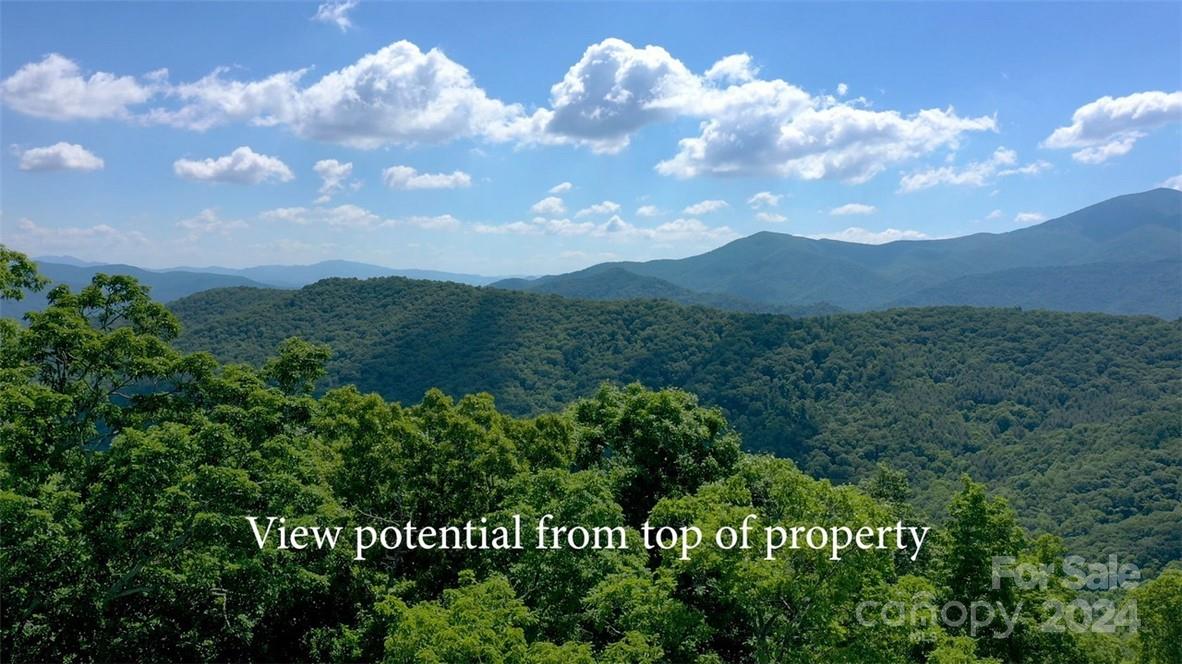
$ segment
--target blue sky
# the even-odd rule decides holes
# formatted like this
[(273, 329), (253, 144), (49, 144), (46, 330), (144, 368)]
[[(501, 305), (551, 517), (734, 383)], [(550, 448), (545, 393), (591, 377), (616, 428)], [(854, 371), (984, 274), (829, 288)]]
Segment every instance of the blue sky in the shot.
[(59, 254), (149, 266), (301, 263), (340, 257), (394, 266), (495, 274), (538, 274), (571, 270), (605, 260), (687, 256), (761, 230), (870, 242), (1007, 231), (1117, 195), (1182, 181), (1182, 4), (759, 4), (125, 3), (0, 3), (0, 199), (3, 242), (34, 255)]

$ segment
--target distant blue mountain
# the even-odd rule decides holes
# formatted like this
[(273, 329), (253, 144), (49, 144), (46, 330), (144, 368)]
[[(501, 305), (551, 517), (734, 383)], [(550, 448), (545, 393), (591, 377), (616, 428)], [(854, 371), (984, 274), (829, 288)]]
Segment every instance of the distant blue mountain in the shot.
[(239, 276), (275, 286), (293, 288), (303, 286), (327, 278), (367, 278), (393, 276), (400, 276), (409, 278), (453, 282), (471, 285), (486, 285), (503, 278), (431, 270), (397, 269), (346, 260), (330, 260), (308, 265), (267, 265), (244, 268), (202, 267), (188, 267), (168, 268), (163, 271), (188, 271)]
[[(942, 240), (906, 241), (869, 245), (762, 232), (732, 242), (708, 253), (683, 259), (604, 263), (576, 272), (527, 280), (504, 280), (492, 286), (586, 298), (589, 283), (595, 286), (591, 299), (627, 299), (641, 296), (687, 301), (692, 296), (714, 296), (728, 308), (751, 309), (752, 303), (768, 311), (823, 303), (853, 311), (878, 309), (905, 304), (965, 304), (1176, 316), (1182, 297), (1182, 282), (1175, 267), (1182, 258), (1182, 192), (1165, 188), (1114, 198), (1039, 225), (1000, 234), (978, 234)], [(648, 280), (628, 279), (625, 273)]]
[[(296, 288), (331, 277), (360, 278), (399, 276), (417, 279), (455, 282), (472, 285), (485, 285), (501, 278), (426, 270), (400, 270), (362, 263), (339, 260), (326, 261), (310, 265), (267, 265), (240, 269), (216, 267), (200, 268), (185, 267), (150, 269), (121, 264), (107, 264), (85, 261), (69, 256), (47, 256), (34, 259), (40, 272), (55, 284), (65, 284), (76, 290), (88, 284), (96, 273), (121, 274), (132, 276), (150, 288), (153, 298), (162, 302), (169, 302), (208, 289), (232, 287), (275, 288)], [(45, 292), (31, 294), (21, 301), (0, 303), (0, 317), (19, 318), (27, 312), (45, 308)]]

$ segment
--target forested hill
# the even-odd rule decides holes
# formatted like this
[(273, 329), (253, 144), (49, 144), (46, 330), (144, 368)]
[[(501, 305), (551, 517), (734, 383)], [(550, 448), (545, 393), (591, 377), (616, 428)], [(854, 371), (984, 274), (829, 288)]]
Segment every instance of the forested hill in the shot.
[[(1012, 306), (1067, 311), (1147, 314), (1176, 319), (1182, 304), (1182, 191), (1163, 188), (1113, 198), (1043, 223), (1004, 233), (979, 233), (961, 237), (870, 245), (765, 232), (738, 239), (710, 252), (682, 259), (605, 263), (576, 272), (527, 280), (496, 281), (498, 287), (582, 297), (588, 282), (607, 273), (616, 273), (614, 291), (600, 282), (596, 299), (623, 299), (634, 296), (638, 283), (619, 278), (621, 271), (648, 280), (646, 297), (662, 297), (669, 288), (756, 304), (764, 310), (821, 303), (855, 311), (881, 309), (909, 302), (922, 304)], [(1033, 289), (1014, 286), (1016, 274), (1034, 279)]]
[(259, 362), (290, 335), (330, 344), (329, 385), (350, 384), (405, 403), (417, 402), (431, 386), (456, 395), (488, 390), (510, 414), (529, 414), (553, 409), (592, 392), (603, 381), (638, 381), (650, 387), (681, 387), (722, 408), (748, 447), (794, 458), (806, 471), (846, 483), (864, 477), (881, 461), (907, 471), (921, 506), (935, 514), (953, 493), (964, 471), (1009, 497), (1028, 526), (1066, 536), (1072, 551), (1116, 552), (1146, 564), (1182, 559), (1182, 544), (1177, 535), (1182, 474), (1182, 324), (1150, 318), (966, 308), (912, 309), (805, 319), (729, 312), (650, 301), (593, 302), (445, 283), (389, 279), (326, 280), (296, 291), (221, 288), (179, 300), (171, 306), (183, 323), (182, 349), (213, 351), (220, 359)]

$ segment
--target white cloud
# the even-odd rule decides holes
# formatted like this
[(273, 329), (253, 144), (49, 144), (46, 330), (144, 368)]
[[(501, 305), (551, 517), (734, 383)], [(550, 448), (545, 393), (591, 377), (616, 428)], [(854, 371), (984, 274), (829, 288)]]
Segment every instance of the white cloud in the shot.
[(288, 207), (269, 210), (260, 213), (260, 218), (270, 221), (279, 221), (300, 224), (305, 224), (310, 223), (310, 209), (303, 207)]
[(566, 212), (565, 204), (561, 198), (554, 196), (549, 196), (535, 203), (530, 209), (532, 213), (540, 215), (560, 215)]
[(359, 4), (358, 0), (328, 1), (319, 5), (317, 11), (312, 20), (338, 26), (341, 32), (345, 32), (354, 26), (347, 14)]
[(343, 163), (335, 159), (318, 160), (312, 168), (322, 180), (322, 184), (318, 191), (320, 195), (315, 202), (320, 205), (329, 202), (334, 195), (344, 189), (347, 181), (352, 172), (353, 165), (351, 162)]
[(713, 82), (741, 84), (754, 80), (758, 74), (758, 68), (753, 64), (752, 59), (748, 54), (742, 53), (724, 57), (711, 66), (704, 74), (705, 79)]
[(636, 212), (636, 216), (649, 218), (658, 216), (663, 213), (657, 206), (651, 205), (643, 205), (638, 208)]
[(344, 204), (333, 207), (324, 207), (306, 208), (300, 207), (280, 208), (263, 212), (259, 216), (265, 220), (290, 222), (302, 225), (311, 224), (321, 224), (339, 228), (365, 229), (377, 227), (385, 221), (382, 217), (362, 207), (351, 204)]
[(189, 231), (188, 239), (192, 240), (202, 235), (215, 234), (227, 235), (230, 231), (244, 228), (248, 225), (242, 220), (227, 220), (220, 217), (215, 209), (209, 208), (201, 211), (196, 216), (178, 221), (175, 226)]
[(233, 122), (242, 122), (257, 126), (272, 126), (290, 123), (301, 102), (298, 83), (307, 70), (281, 72), (257, 81), (243, 82), (223, 79), (223, 75), (231, 70), (226, 67), (220, 67), (204, 77), (193, 82), (176, 85), (169, 88), (169, 97), (177, 99), (182, 103), (176, 108), (155, 107), (143, 116), (144, 121), (151, 124), (160, 124), (196, 131), (202, 131)]
[(247, 146), (237, 147), (230, 155), (200, 160), (180, 159), (174, 162), (174, 172), (180, 177), (191, 180), (234, 183), (241, 184), (257, 184), (269, 181), (287, 182), (293, 179), (294, 175), (288, 166), (278, 158), (257, 153)]
[(826, 239), (863, 244), (882, 244), (902, 240), (919, 240), (932, 239), (927, 234), (914, 230), (904, 230), (889, 228), (878, 232), (859, 227), (850, 227), (838, 232), (814, 235), (808, 236), (814, 239)]
[(1182, 119), (1182, 92), (1146, 91), (1117, 98), (1105, 96), (1078, 108), (1073, 114), (1071, 124), (1054, 130), (1043, 143), (1044, 147), (1056, 149), (1076, 149), (1072, 156), (1076, 161), (1089, 164), (1100, 163), (1110, 158), (1128, 153), (1136, 142), (1151, 130)]
[(637, 48), (621, 39), (608, 39), (590, 46), (580, 59), (552, 89), (551, 108), (539, 110), (526, 121), (515, 124), (518, 139), (528, 142), (582, 144), (602, 153), (625, 149), (634, 133), (646, 125), (685, 116), (702, 120), (700, 136), (681, 140), (679, 153), (656, 166), (659, 173), (684, 178), (706, 175), (772, 175), (805, 179), (838, 179), (854, 182), (866, 181), (889, 166), (946, 147), (956, 147), (963, 133), (996, 130), (994, 117), (961, 118), (952, 110), (925, 109), (907, 117), (896, 111), (869, 111), (860, 99), (843, 104), (831, 95), (814, 96), (782, 80), (762, 80), (746, 54), (726, 56), (699, 76), (658, 45)]
[(456, 218), (448, 213), (443, 215), (427, 216), (413, 216), (393, 221), (395, 222), (391, 225), (403, 225), (416, 227), (425, 230), (455, 230), (461, 227), (461, 222)]
[(575, 214), (576, 218), (595, 215), (596, 216), (614, 214), (620, 210), (620, 205), (610, 200), (606, 200), (600, 203), (595, 204), (580, 210)]
[(871, 205), (856, 203), (848, 203), (832, 209), (829, 212), (830, 215), (835, 216), (858, 215), (868, 215), (877, 212), (877, 208)]
[(562, 194), (568, 192), (573, 189), (573, 184), (569, 182), (563, 182), (557, 185), (556, 185), (548, 190), (548, 193), (557, 195)]
[(837, 87), (837, 95), (843, 97), (848, 93), (848, 86), (845, 82), (840, 82)]
[(729, 207), (729, 205), (726, 201), (714, 199), (707, 199), (686, 207), (683, 212), (690, 215), (700, 215), (707, 214)]
[(291, 223), (302, 225), (318, 224), (336, 228), (363, 230), (368, 229), (402, 227), (413, 227), (426, 230), (455, 230), (462, 226), (461, 222), (450, 214), (431, 216), (412, 216), (404, 218), (386, 218), (365, 208), (351, 204), (343, 204), (335, 207), (315, 207), (311, 208), (299, 207), (279, 208), (262, 212), (259, 216), (264, 220)]
[(700, 91), (700, 81), (685, 65), (658, 46), (635, 47), (620, 39), (610, 38), (588, 47), (579, 61), (569, 69), (562, 80), (551, 88), (551, 108), (536, 115), (536, 122), (545, 133), (586, 144), (600, 152), (616, 152), (627, 146), (632, 133), (646, 124), (676, 117), (678, 109)]
[(788, 221), (787, 217), (781, 214), (766, 212), (758, 212), (754, 217), (759, 221), (767, 223), (783, 223)]
[(1000, 219), (1004, 217), (1004, 213), (999, 209), (995, 209), (986, 216), (986, 220), (994, 221)]
[(1040, 212), (1020, 212), (1014, 216), (1014, 221), (1018, 223), (1023, 223), (1030, 224), (1039, 223), (1046, 220), (1047, 216)]
[(1016, 166), (1018, 159), (1016, 151), (1000, 146), (987, 160), (970, 163), (959, 169), (953, 166), (947, 166), (912, 172), (901, 177), (899, 191), (907, 193), (922, 190), (942, 184), (958, 186), (969, 186), (982, 187), (992, 182), (998, 177), (1004, 177), (1021, 174), (1030, 175), (1037, 174), (1051, 168), (1051, 163), (1041, 160), (1021, 166)]
[(17, 222), (15, 232), (5, 232), (5, 242), (31, 255), (60, 252), (93, 255), (100, 250), (131, 249), (142, 249), (150, 244), (148, 240), (140, 231), (124, 231), (105, 224), (101, 224), (87, 227), (51, 227), (41, 226), (28, 219), (21, 219)]
[(469, 174), (458, 170), (451, 173), (420, 173), (413, 167), (400, 165), (387, 168), (383, 172), (383, 180), (388, 187), (395, 189), (413, 190), (424, 189), (446, 189), (465, 188), (471, 186), (471, 178)]
[(40, 171), (73, 170), (90, 171), (99, 170), (104, 167), (104, 160), (96, 156), (80, 145), (63, 142), (59, 142), (51, 146), (32, 148), (20, 153), (19, 169), (25, 171)]
[(1157, 186), (1161, 187), (1170, 188), (1182, 191), (1182, 174), (1180, 174), (1166, 179)]
[(685, 117), (702, 119), (700, 136), (681, 140), (679, 153), (657, 165), (658, 173), (683, 178), (705, 175), (771, 175), (804, 179), (837, 179), (853, 182), (866, 181), (889, 166), (946, 147), (956, 148), (963, 133), (997, 130), (994, 117), (961, 118), (951, 109), (928, 109), (906, 116), (897, 111), (869, 111), (861, 99), (845, 103), (830, 95), (814, 96), (784, 81), (759, 79), (747, 55), (726, 56), (700, 76), (657, 45), (637, 48), (619, 39), (608, 39), (591, 46), (552, 91), (551, 108), (538, 111), (529, 120), (535, 142), (584, 144), (599, 152), (616, 152), (627, 146), (632, 135), (647, 124)]
[(198, 81), (173, 87), (170, 93), (182, 102), (179, 108), (155, 108), (149, 117), (151, 121), (198, 130), (232, 122), (287, 126), (301, 137), (368, 149), (397, 144), (439, 143), (466, 137), (483, 137), (492, 140), (509, 140), (523, 130), (521, 107), (489, 98), (475, 83), (468, 70), (436, 49), (425, 52), (409, 41), (398, 41), (359, 59), (356, 63), (328, 73), (307, 88), (299, 85), (307, 70), (284, 71), (258, 81), (241, 82), (222, 78), (229, 71), (223, 67)]
[(123, 118), (130, 116), (129, 107), (143, 103), (154, 95), (153, 85), (143, 83), (130, 76), (118, 76), (105, 72), (97, 72), (85, 77), (76, 62), (56, 53), (51, 53), (39, 62), (25, 64), (0, 84), (0, 95), (5, 105), (23, 114), (57, 120)]
[(781, 81), (757, 81), (727, 90), (717, 110), (704, 122), (699, 137), (681, 139), (677, 155), (656, 165), (659, 173), (681, 178), (709, 175), (769, 175), (807, 180), (836, 179), (852, 183), (863, 183), (894, 164), (910, 160), (944, 147), (956, 147), (963, 133), (997, 129), (993, 117), (961, 118), (953, 110), (927, 109), (907, 117), (896, 111), (872, 111), (813, 97)]
[(680, 218), (660, 225), (653, 229), (634, 229), (642, 237), (646, 237), (659, 242), (664, 241), (702, 241), (706, 240), (719, 241), (732, 239), (738, 236), (729, 226), (710, 227), (699, 220), (691, 218), (687, 219)]
[(1145, 135), (1141, 133), (1132, 133), (1116, 138), (1104, 144), (1084, 148), (1072, 153), (1072, 158), (1080, 163), (1089, 164), (1096, 164), (1101, 163), (1113, 157), (1122, 156), (1130, 152), (1136, 141)]
[(362, 207), (351, 204), (345, 204), (334, 207), (316, 210), (320, 215), (319, 221), (333, 227), (361, 229), (374, 227), (383, 223), (383, 219), (378, 215)]
[(528, 221), (520, 221), (497, 225), (479, 224), (473, 227), (474, 232), (485, 234), (580, 236), (628, 241), (633, 240), (644, 240), (656, 242), (702, 242), (732, 239), (738, 235), (727, 226), (709, 227), (698, 219), (681, 218), (661, 224), (653, 228), (638, 227), (615, 215), (606, 221), (597, 223), (587, 221), (577, 222), (566, 219), (538, 217)]
[(769, 207), (777, 207), (782, 199), (782, 195), (773, 194), (769, 192), (760, 192), (753, 195), (747, 202), (752, 208)]
[[(64, 58), (28, 65), (6, 82), (8, 103), (18, 110), (52, 116), (127, 116), (127, 107), (160, 96), (163, 101), (138, 119), (200, 131), (229, 123), (286, 127), (298, 136), (364, 149), (443, 142), (464, 138), (531, 145), (580, 144), (600, 153), (624, 150), (635, 132), (649, 124), (683, 118), (700, 120), (700, 134), (680, 140), (678, 152), (656, 166), (659, 173), (681, 178), (709, 175), (756, 175), (863, 182), (893, 165), (945, 148), (956, 148), (964, 133), (997, 130), (994, 117), (959, 117), (951, 108), (922, 110), (908, 115), (896, 110), (869, 110), (863, 100), (843, 101), (832, 95), (813, 95), (780, 79), (761, 79), (747, 54), (728, 55), (698, 75), (660, 46), (638, 47), (611, 37), (591, 46), (551, 89), (550, 106), (527, 114), (522, 105), (491, 98), (476, 84), (468, 70), (436, 48), (425, 52), (409, 41), (398, 41), (307, 84), (308, 69), (282, 71), (254, 80), (234, 80), (223, 67), (196, 81), (172, 85), (159, 72), (142, 80), (100, 73), (83, 80), (75, 65)], [(47, 86), (26, 69), (47, 68), (50, 77), (67, 83)], [(65, 92), (41, 94), (48, 86)]]

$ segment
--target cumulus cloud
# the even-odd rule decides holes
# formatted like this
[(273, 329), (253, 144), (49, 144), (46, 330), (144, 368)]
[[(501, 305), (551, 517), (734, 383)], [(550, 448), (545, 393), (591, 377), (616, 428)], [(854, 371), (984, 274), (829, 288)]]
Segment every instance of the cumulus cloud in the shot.
[(176, 227), (189, 231), (187, 239), (192, 240), (204, 235), (211, 234), (227, 235), (234, 230), (246, 228), (247, 224), (241, 220), (232, 220), (222, 219), (215, 209), (209, 208), (203, 210), (194, 217), (180, 220), (176, 223)]
[(981, 187), (993, 182), (996, 178), (1022, 174), (1031, 175), (1040, 173), (1051, 168), (1051, 164), (1043, 160), (1032, 162), (1022, 166), (1017, 166), (1018, 158), (1016, 151), (1000, 146), (987, 160), (972, 162), (961, 168), (947, 166), (911, 172), (901, 177), (899, 191), (907, 193), (927, 189), (941, 184), (957, 186), (970, 186)]
[(321, 224), (341, 228), (363, 229), (376, 227), (384, 221), (382, 217), (362, 207), (352, 204), (344, 204), (334, 207), (316, 207), (312, 208), (298, 207), (277, 208), (259, 214), (262, 219), (270, 221), (280, 221), (302, 225), (313, 224)]
[(278, 208), (266, 211), (259, 215), (263, 220), (291, 223), (301, 225), (318, 224), (340, 229), (365, 230), (381, 228), (412, 227), (427, 230), (455, 230), (462, 226), (461, 222), (450, 214), (431, 216), (413, 216), (402, 218), (386, 218), (363, 207), (351, 204), (344, 204), (333, 207), (298, 207)]
[(766, 212), (758, 212), (755, 216), (758, 221), (769, 223), (783, 223), (788, 221), (787, 217), (781, 214)]
[(890, 166), (947, 147), (955, 148), (966, 132), (997, 130), (994, 117), (964, 118), (949, 109), (926, 109), (907, 116), (897, 111), (870, 111), (858, 100), (845, 103), (830, 95), (815, 96), (784, 81), (761, 79), (746, 53), (724, 57), (698, 76), (665, 49), (650, 45), (639, 48), (617, 38), (591, 45), (552, 90), (551, 105), (513, 126), (531, 142), (587, 145), (597, 152), (616, 152), (626, 147), (634, 133), (649, 124), (685, 117), (700, 119), (700, 135), (680, 140), (678, 153), (657, 165), (658, 173), (681, 178), (709, 175), (768, 175), (806, 179), (836, 179), (861, 183)]
[(932, 239), (926, 234), (916, 230), (904, 230), (889, 228), (882, 231), (873, 231), (859, 227), (850, 227), (841, 231), (808, 236), (814, 239), (824, 239), (863, 244), (883, 244), (903, 240), (919, 240)]
[(738, 235), (727, 226), (711, 227), (697, 219), (681, 218), (650, 228), (633, 225), (616, 214), (609, 219), (599, 223), (587, 221), (580, 222), (562, 218), (537, 217), (528, 221), (520, 221), (497, 225), (479, 224), (473, 227), (474, 232), (487, 234), (581, 236), (621, 240), (646, 240), (656, 242), (702, 242), (734, 239)]
[(551, 88), (551, 108), (537, 113), (535, 124), (548, 134), (586, 144), (601, 152), (616, 152), (627, 146), (632, 133), (647, 124), (676, 117), (679, 111), (701, 88), (700, 80), (685, 65), (658, 46), (634, 47), (623, 40), (611, 38), (588, 47), (579, 61), (570, 68), (562, 79)]
[(354, 27), (348, 15), (359, 3), (358, 0), (344, 0), (327, 2), (320, 4), (311, 20), (334, 25), (343, 33)]
[(1014, 221), (1018, 223), (1032, 224), (1039, 223), (1046, 220), (1047, 216), (1040, 212), (1020, 212), (1014, 216)]
[(845, 82), (840, 82), (837, 87), (837, 95), (844, 97), (848, 92), (848, 86)]
[(468, 70), (435, 48), (425, 52), (409, 41), (398, 41), (361, 58), (355, 63), (328, 73), (307, 87), (301, 87), (307, 69), (281, 72), (257, 81), (227, 80), (228, 69), (222, 68), (197, 81), (173, 87), (170, 92), (180, 103), (179, 108), (157, 108), (148, 116), (151, 121), (198, 130), (232, 122), (286, 126), (302, 137), (369, 149), (398, 144), (439, 143), (466, 137), (481, 137), (493, 140), (510, 140), (516, 131), (514, 123), (523, 119), (521, 107), (492, 99), (475, 83)]
[(609, 215), (617, 213), (620, 209), (621, 205), (609, 200), (589, 206), (578, 211), (575, 215), (577, 217)]
[(707, 214), (729, 207), (729, 205), (726, 201), (714, 199), (708, 199), (686, 207), (683, 212), (690, 215), (702, 215)]
[(1182, 117), (1182, 92), (1147, 91), (1116, 98), (1105, 96), (1078, 108), (1073, 114), (1071, 124), (1054, 130), (1043, 142), (1044, 147), (1055, 149), (1075, 149), (1071, 156), (1077, 161), (1087, 164), (1095, 164), (1128, 153), (1136, 142), (1152, 130), (1165, 125), (1178, 122)]
[(867, 215), (875, 213), (877, 209), (875, 206), (857, 203), (849, 203), (834, 208), (829, 211), (829, 215), (836, 216), (859, 215)]
[(782, 195), (773, 194), (769, 192), (758, 192), (748, 199), (747, 204), (756, 209), (763, 207), (777, 207), (782, 199)]
[(1097, 164), (1106, 161), (1110, 158), (1124, 155), (1131, 151), (1136, 141), (1143, 137), (1144, 133), (1132, 133), (1112, 140), (1103, 144), (1084, 148), (1072, 153), (1072, 158), (1081, 163), (1088, 164)]
[(25, 171), (42, 171), (73, 170), (90, 171), (99, 170), (104, 167), (104, 160), (90, 152), (80, 145), (63, 142), (59, 142), (51, 146), (32, 148), (20, 152), (19, 169)]
[[(22, 112), (61, 117), (109, 117), (129, 114), (128, 107), (158, 96), (163, 100), (137, 119), (200, 131), (229, 123), (286, 127), (297, 136), (365, 149), (394, 145), (438, 143), (464, 138), (529, 145), (581, 145), (598, 152), (619, 152), (646, 125), (682, 118), (699, 120), (699, 134), (680, 140), (676, 154), (656, 165), (658, 173), (676, 177), (751, 175), (864, 182), (893, 165), (945, 148), (956, 148), (965, 133), (997, 130), (994, 117), (960, 117), (952, 108), (915, 111), (869, 110), (863, 100), (844, 101), (830, 94), (814, 95), (781, 79), (762, 79), (748, 54), (727, 55), (699, 75), (659, 45), (636, 46), (612, 37), (591, 45), (551, 89), (548, 106), (527, 114), (522, 105), (490, 98), (465, 68), (438, 49), (424, 51), (410, 41), (398, 41), (310, 82), (308, 68), (283, 71), (252, 80), (236, 80), (229, 68), (220, 68), (195, 81), (173, 85), (161, 73), (141, 80), (98, 73), (85, 80), (73, 63), (61, 57), (27, 65), (4, 83), (7, 103)], [(333, 23), (347, 28), (347, 11), (335, 15), (327, 8), (347, 8), (347, 2), (320, 6)]]
[(752, 59), (747, 53), (741, 53), (724, 57), (709, 68), (703, 76), (711, 82), (742, 84), (754, 80), (758, 74), (758, 67), (754, 66)]
[(443, 214), (432, 216), (413, 216), (394, 220), (392, 225), (399, 226), (397, 225), (411, 226), (425, 230), (455, 230), (461, 227), (461, 222), (456, 218), (449, 214)]
[(399, 165), (387, 168), (383, 172), (383, 180), (388, 187), (395, 189), (411, 190), (426, 189), (446, 189), (465, 188), (471, 186), (471, 178), (469, 174), (458, 170), (451, 173), (420, 173), (414, 167)]
[(636, 212), (636, 216), (649, 218), (658, 216), (662, 214), (662, 212), (657, 206), (651, 205), (643, 205), (638, 208)]
[(257, 126), (273, 126), (291, 123), (300, 100), (298, 83), (308, 70), (281, 72), (260, 80), (243, 82), (223, 78), (231, 69), (226, 67), (219, 67), (201, 79), (169, 87), (169, 97), (179, 100), (179, 107), (153, 107), (142, 118), (148, 124), (159, 124), (196, 131), (201, 131), (234, 122), (242, 122)]
[(573, 184), (569, 182), (563, 182), (552, 187), (548, 191), (549, 194), (559, 195), (568, 192), (573, 189)]
[(868, 180), (892, 165), (916, 158), (944, 147), (956, 147), (963, 133), (996, 130), (993, 117), (962, 118), (952, 109), (929, 109), (907, 116), (895, 111), (874, 111), (812, 97), (780, 81), (757, 81), (741, 86), (750, 90), (730, 92), (716, 114), (704, 122), (699, 137), (681, 139), (677, 155), (656, 165), (659, 173), (681, 178), (705, 175), (769, 175), (807, 180), (835, 179), (857, 184)]
[(6, 242), (30, 254), (55, 253), (61, 252), (72, 253), (93, 254), (98, 250), (133, 249), (142, 249), (150, 244), (148, 240), (140, 231), (124, 231), (106, 224), (83, 227), (54, 227), (42, 226), (26, 218), (18, 220), (15, 230), (6, 234)]
[(155, 94), (151, 82), (142, 82), (131, 76), (118, 76), (104, 71), (85, 76), (76, 62), (56, 53), (51, 53), (39, 62), (25, 64), (0, 84), (0, 99), (13, 110), (28, 115), (56, 120), (123, 118), (130, 117), (129, 107), (148, 101)]
[(566, 212), (565, 204), (562, 199), (556, 196), (549, 196), (535, 203), (530, 209), (532, 213), (540, 215), (560, 215)]
[(225, 156), (200, 160), (180, 159), (174, 162), (174, 172), (180, 177), (191, 180), (245, 184), (258, 184), (269, 181), (287, 182), (293, 179), (294, 175), (288, 166), (278, 158), (257, 153), (247, 146), (242, 146)]
[(999, 209), (995, 209), (986, 216), (986, 220), (994, 221), (1000, 219), (1004, 217), (1004, 213)]
[(319, 204), (327, 203), (336, 194), (344, 189), (347, 181), (352, 172), (353, 165), (351, 162), (343, 163), (335, 159), (328, 159), (315, 162), (313, 169), (322, 180), (322, 184), (318, 191), (320, 195), (315, 202)]
[(1182, 174), (1180, 174), (1169, 178), (1160, 183), (1158, 186), (1182, 191)]

